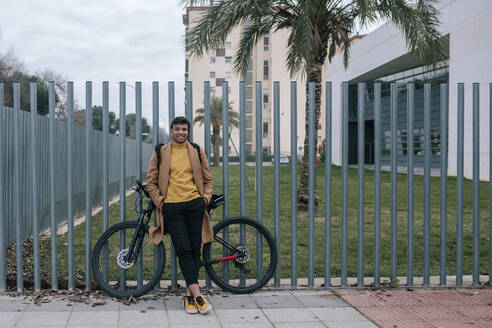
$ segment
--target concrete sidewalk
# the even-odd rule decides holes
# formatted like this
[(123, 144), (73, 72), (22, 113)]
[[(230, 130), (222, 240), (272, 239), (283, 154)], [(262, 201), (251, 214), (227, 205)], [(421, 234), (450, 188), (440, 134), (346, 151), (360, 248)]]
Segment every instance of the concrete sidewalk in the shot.
[(214, 290), (207, 293), (214, 310), (206, 315), (185, 313), (181, 304), (181, 296), (165, 295), (162, 297), (146, 297), (139, 299), (136, 304), (127, 305), (109, 298), (97, 299), (88, 304), (61, 300), (55, 296), (49, 296), (42, 301), (47, 303), (34, 304), (32, 297), (13, 297), (6, 295), (0, 295), (0, 327), (144, 327), (148, 328), (159, 327), (190, 327), (191, 325), (202, 328), (215, 327), (236, 327), (261, 328), (266, 327), (297, 328), (303, 327), (358, 328), (370, 328), (378, 327), (329, 289), (298, 289), (294, 290), (280, 289), (265, 289), (250, 295), (235, 295)]

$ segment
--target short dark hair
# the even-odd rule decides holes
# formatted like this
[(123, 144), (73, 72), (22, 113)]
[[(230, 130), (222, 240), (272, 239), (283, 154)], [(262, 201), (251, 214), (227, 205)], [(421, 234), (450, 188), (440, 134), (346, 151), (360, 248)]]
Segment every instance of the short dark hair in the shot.
[(188, 119), (186, 117), (182, 116), (177, 116), (179, 117), (175, 117), (171, 123), (170, 129), (172, 129), (174, 124), (187, 124), (188, 128), (189, 131), (190, 127), (190, 123)]

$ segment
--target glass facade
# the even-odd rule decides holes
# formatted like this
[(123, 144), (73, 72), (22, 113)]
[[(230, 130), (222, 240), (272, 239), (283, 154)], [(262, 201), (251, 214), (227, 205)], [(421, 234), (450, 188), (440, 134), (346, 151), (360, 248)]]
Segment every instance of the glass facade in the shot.
[[(396, 83), (397, 89), (397, 120), (398, 124), (397, 131), (398, 162), (406, 165), (407, 151), (407, 83), (413, 82), (415, 87), (414, 130), (414, 143), (415, 165), (420, 167), (423, 162), (424, 131), (423, 94), (424, 83), (431, 83), (431, 165), (437, 167), (440, 163), (440, 84), (449, 83), (449, 70), (447, 62), (443, 61), (428, 69), (422, 66), (380, 77), (374, 80), (366, 81), (365, 106), (365, 146), (366, 150), (365, 161), (369, 164), (373, 164), (374, 140), (374, 113), (373, 109), (374, 103), (374, 83), (381, 83), (381, 128), (382, 132), (381, 139), (382, 165), (389, 164), (389, 160), (391, 145), (390, 116), (390, 83)], [(349, 163), (357, 164), (357, 108), (358, 98), (357, 83), (349, 84)]]

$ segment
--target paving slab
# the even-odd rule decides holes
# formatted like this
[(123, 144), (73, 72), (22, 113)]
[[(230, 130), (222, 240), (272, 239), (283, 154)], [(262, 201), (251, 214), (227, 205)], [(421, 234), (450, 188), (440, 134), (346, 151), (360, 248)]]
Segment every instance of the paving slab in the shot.
[(259, 308), (267, 309), (270, 308), (303, 308), (304, 306), (295, 296), (289, 293), (287, 293), (280, 295), (279, 294), (273, 295), (259, 295), (261, 296), (253, 295), (251, 296), (254, 301), (258, 304)]
[(38, 326), (42, 325), (56, 327), (65, 327), (70, 317), (71, 313), (66, 311), (52, 312), (54, 311), (47, 311), (45, 312), (24, 312), (17, 323), (17, 326)]
[(249, 327), (249, 324), (264, 324), (269, 322), (265, 315), (261, 309), (215, 309), (217, 316), (221, 323), (226, 324), (242, 324)]
[(0, 327), (13, 327), (18, 321), (23, 313), (21, 312), (3, 312), (1, 313), (0, 314)]
[(263, 312), (270, 321), (274, 323), (292, 323), (297, 322), (298, 326), (302, 326), (306, 322), (318, 322), (320, 321), (316, 315), (311, 311), (307, 308), (299, 308), (294, 310), (291, 308), (277, 308), (273, 309), (263, 309)]
[(68, 323), (69, 326), (86, 325), (84, 326), (97, 325), (107, 325), (109, 326), (118, 324), (118, 313), (115, 309), (115, 311), (73, 311)]
[(214, 305), (212, 306), (217, 309), (245, 309), (258, 308), (258, 304), (248, 295), (213, 295), (209, 297), (210, 303)]

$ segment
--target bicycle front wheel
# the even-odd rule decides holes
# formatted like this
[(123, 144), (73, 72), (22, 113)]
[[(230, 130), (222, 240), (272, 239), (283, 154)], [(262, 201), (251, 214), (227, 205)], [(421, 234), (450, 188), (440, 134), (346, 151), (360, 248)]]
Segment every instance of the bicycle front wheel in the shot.
[[(143, 239), (141, 249), (139, 255), (134, 260), (126, 261), (125, 256), (129, 249), (134, 235), (137, 230), (138, 223), (134, 221), (125, 221), (112, 226), (104, 232), (95, 245), (92, 256), (92, 267), (95, 279), (101, 289), (113, 297), (120, 298), (138, 297), (147, 293), (159, 282), (164, 269), (165, 261), (165, 250), (162, 242), (156, 246), (148, 236), (148, 226), (143, 225)], [(156, 259), (154, 262), (154, 255)]]
[(240, 294), (251, 293), (263, 287), (271, 278), (274, 272), (278, 258), (277, 251), (274, 239), (268, 230), (261, 224), (251, 219), (244, 217), (236, 217), (223, 220), (214, 226), (214, 241), (203, 246), (203, 258), (206, 265), (206, 270), (209, 276), (216, 285), (225, 290), (233, 293)]

